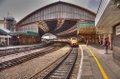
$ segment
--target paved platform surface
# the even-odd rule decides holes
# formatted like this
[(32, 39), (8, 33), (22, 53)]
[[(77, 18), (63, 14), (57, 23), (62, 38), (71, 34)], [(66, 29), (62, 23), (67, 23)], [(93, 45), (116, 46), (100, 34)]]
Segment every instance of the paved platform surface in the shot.
[(102, 76), (98, 67), (94, 59), (91, 54), (90, 54), (88, 50), (86, 50), (85, 46), (81, 48), (83, 48), (83, 65), (82, 70), (81, 79), (102, 79)]
[(82, 45), (83, 51), (83, 65), (82, 70), (81, 79), (106, 79), (104, 78), (103, 77), (103, 76), (96, 62), (95, 61), (95, 60), (88, 50), (85, 48), (87, 47), (91, 49), (91, 50), (99, 61), (106, 74), (108, 77), (108, 79), (120, 79), (120, 66), (116, 64), (112, 56), (112, 51), (110, 50), (109, 49), (108, 54), (105, 54), (105, 50), (103, 46), (95, 45), (90, 45), (88, 46), (84, 45), (83, 47)]
[(100, 61), (103, 67), (106, 72), (107, 76), (108, 74), (109, 79), (120, 79), (120, 66), (117, 65), (117, 62), (116, 64), (112, 56), (112, 54), (113, 52), (110, 50), (109, 49), (108, 54), (105, 54), (105, 49), (102, 48), (98, 46), (89, 46), (91, 49), (95, 54)]

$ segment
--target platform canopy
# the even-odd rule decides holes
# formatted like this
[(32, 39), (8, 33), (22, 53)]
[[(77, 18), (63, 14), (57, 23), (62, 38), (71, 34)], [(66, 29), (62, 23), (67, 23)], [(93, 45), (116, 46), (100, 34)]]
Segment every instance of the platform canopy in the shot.
[(0, 35), (0, 38), (11, 38), (11, 36), (9, 35)]
[(86, 23), (82, 22), (84, 23), (80, 23), (78, 26), (78, 34), (96, 34), (96, 30), (95, 23), (94, 22), (90, 22)]
[(23, 35), (34, 36), (38, 36), (38, 33), (29, 31), (25, 31), (27, 32), (12, 32), (9, 34), (15, 36), (18, 35)]
[(10, 31), (4, 28), (0, 27), (0, 35), (7, 35), (11, 32)]

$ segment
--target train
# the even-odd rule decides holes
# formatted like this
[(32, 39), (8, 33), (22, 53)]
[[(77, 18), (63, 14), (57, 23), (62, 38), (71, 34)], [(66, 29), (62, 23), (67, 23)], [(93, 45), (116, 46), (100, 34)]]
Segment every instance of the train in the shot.
[(71, 37), (69, 41), (70, 45), (72, 46), (76, 46), (77, 48), (78, 44), (78, 38), (76, 37)]

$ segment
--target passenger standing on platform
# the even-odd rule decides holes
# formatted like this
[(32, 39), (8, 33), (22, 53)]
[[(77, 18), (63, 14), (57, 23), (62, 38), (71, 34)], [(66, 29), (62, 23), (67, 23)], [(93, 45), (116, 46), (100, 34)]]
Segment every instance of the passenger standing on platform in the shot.
[(105, 47), (105, 51), (107, 55), (108, 53), (108, 49), (110, 45), (109, 38), (107, 38), (109, 37), (105, 38), (105, 45), (104, 43)]
[(87, 39), (86, 44), (88, 47), (88, 41)]

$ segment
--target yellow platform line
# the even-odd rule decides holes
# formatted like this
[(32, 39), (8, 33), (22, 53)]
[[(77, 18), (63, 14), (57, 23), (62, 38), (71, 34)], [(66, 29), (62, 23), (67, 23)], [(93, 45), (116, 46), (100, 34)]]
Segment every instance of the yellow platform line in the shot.
[(103, 79), (109, 79), (102, 66), (99, 61), (95, 55), (91, 50), (90, 48), (86, 47), (94, 58), (98, 66), (103, 77)]

